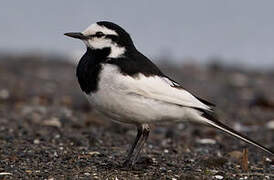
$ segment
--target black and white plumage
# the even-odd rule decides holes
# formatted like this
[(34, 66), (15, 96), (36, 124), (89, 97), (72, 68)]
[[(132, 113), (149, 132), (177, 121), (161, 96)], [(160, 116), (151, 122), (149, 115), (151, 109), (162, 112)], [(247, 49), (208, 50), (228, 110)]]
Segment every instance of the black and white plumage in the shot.
[(214, 117), (213, 104), (195, 96), (183, 88), (177, 83), (165, 75), (146, 57), (136, 49), (130, 36), (126, 31), (119, 26), (110, 22), (102, 21), (91, 25), (86, 30), (81, 33), (66, 33), (65, 35), (83, 40), (87, 47), (87, 51), (81, 59), (77, 68), (77, 75), (80, 86), (94, 108), (105, 115), (116, 121), (132, 124), (136, 125), (138, 130), (137, 136), (129, 152), (125, 165), (133, 165), (137, 159), (139, 153), (149, 134), (149, 125), (163, 121), (171, 121), (178, 122), (186, 120), (210, 125), (219, 129), (248, 143), (252, 144), (273, 155), (272, 151), (223, 124)]

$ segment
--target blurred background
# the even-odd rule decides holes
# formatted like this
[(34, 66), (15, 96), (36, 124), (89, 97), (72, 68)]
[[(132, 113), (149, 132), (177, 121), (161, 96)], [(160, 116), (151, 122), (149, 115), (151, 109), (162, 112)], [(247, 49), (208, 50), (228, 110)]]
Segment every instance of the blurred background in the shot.
[(258, 1), (248, 0), (236, 1), (238, 0), (224, 1), (215, 0), (207, 1), (175, 1), (171, 3), (167, 1), (126, 1), (118, 0), (114, 3), (104, 0), (97, 0), (91, 1), (87, 0), (75, 1), (71, 0), (47, 1), (40, 1), (32, 0), (15, 2), (11, 1), (3, 0), (0, 9), (0, 26), (1, 30), (0, 39), (0, 52), (13, 54), (28, 53), (51, 55), (60, 55), (75, 59), (79, 58), (85, 49), (83, 44), (63, 36), (63, 33), (73, 31), (82, 31), (90, 24), (102, 20), (112, 21), (124, 27), (132, 36), (137, 47), (148, 56), (156, 60), (164, 57), (168, 57), (175, 62), (193, 61), (201, 63), (206, 63), (214, 59), (226, 64), (235, 64), (249, 67), (264, 68), (273, 67), (274, 61), (274, 25), (273, 21), (274, 13), (273, 9), (274, 1)]
[[(76, 0), (40, 1), (35, 0), (15, 1), (1, 0), (0, 15), (0, 178), (10, 179), (214, 179), (212, 175), (220, 175), (225, 179), (247, 179), (244, 173), (249, 162), (250, 171), (265, 180), (273, 177), (274, 160), (269, 155), (236, 139), (209, 127), (203, 127), (187, 123), (157, 125), (153, 127), (141, 162), (137, 163), (135, 171), (123, 171), (119, 166), (124, 160), (127, 149), (134, 139), (136, 132), (134, 128), (103, 120), (94, 112), (79, 87), (75, 73), (76, 65), (86, 49), (83, 43), (64, 36), (64, 32), (81, 31), (94, 22), (103, 20), (112, 21), (120, 25), (130, 33), (138, 49), (155, 62), (163, 72), (175, 80), (192, 93), (217, 105), (216, 112), (222, 122), (273, 150), (274, 146), (274, 16), (274, 1), (231, 0), (153, 1), (142, 0), (136, 1)], [(248, 160), (243, 152), (244, 147), (249, 149)], [(247, 174), (253, 177), (252, 173)]]

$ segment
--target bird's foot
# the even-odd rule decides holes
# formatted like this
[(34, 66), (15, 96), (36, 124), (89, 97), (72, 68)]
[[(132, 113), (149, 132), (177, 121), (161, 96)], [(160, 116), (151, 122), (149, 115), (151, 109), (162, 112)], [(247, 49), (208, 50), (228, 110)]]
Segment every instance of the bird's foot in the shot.
[(134, 163), (129, 159), (127, 159), (127, 160), (123, 162), (123, 165), (122, 163), (123, 168), (130, 169), (133, 167)]

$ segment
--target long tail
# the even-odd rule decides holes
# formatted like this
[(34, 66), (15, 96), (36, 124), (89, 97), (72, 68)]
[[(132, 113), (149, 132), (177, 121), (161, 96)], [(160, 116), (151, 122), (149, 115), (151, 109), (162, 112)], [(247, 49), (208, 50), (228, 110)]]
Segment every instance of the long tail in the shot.
[(208, 124), (225, 132), (246, 142), (247, 143), (251, 144), (259, 148), (272, 155), (274, 155), (274, 152), (271, 150), (256, 142), (248, 138), (247, 136), (243, 135), (229, 127), (225, 125), (218, 120), (216, 118), (205, 111), (203, 110), (199, 110), (203, 112), (202, 116), (205, 118), (203, 120)]

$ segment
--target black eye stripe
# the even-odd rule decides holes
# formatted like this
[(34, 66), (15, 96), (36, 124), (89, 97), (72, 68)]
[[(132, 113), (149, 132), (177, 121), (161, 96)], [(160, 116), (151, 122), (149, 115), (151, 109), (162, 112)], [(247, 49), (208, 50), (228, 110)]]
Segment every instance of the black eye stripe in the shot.
[(88, 35), (88, 38), (95, 38), (95, 37), (99, 38), (104, 36), (105, 37), (111, 39), (117, 39), (117, 36), (116, 35), (112, 35), (104, 34), (103, 32), (99, 31), (98, 32), (94, 33), (96, 34)]
[(97, 32), (94, 34), (87, 36), (90, 38), (94, 38), (95, 37), (99, 38), (103, 36), (104, 36), (106, 35), (102, 32), (101, 31)]
[(96, 37), (100, 37), (104, 36), (104, 33), (100, 31), (98, 33), (97, 31), (95, 35)]

